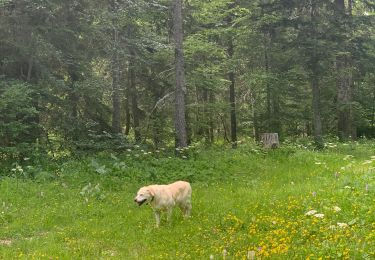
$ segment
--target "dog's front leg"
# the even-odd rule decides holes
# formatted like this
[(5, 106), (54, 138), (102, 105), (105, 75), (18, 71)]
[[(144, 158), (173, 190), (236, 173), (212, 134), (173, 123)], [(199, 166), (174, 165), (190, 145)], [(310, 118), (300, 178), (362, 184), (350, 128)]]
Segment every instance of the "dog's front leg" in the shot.
[(158, 228), (160, 225), (160, 211), (154, 211), (154, 213), (156, 221), (156, 227)]

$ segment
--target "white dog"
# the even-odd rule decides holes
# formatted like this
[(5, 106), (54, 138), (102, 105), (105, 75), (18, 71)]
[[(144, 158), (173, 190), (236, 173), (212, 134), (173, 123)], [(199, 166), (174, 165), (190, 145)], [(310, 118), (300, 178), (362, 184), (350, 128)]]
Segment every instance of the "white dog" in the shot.
[(182, 211), (185, 217), (190, 216), (191, 210), (191, 197), (192, 191), (191, 187), (189, 183), (184, 181), (178, 181), (168, 185), (153, 185), (147, 186), (140, 188), (134, 200), (139, 206), (146, 202), (150, 204), (153, 209), (155, 215), (156, 221), (156, 226), (159, 227), (160, 223), (160, 217), (161, 211), (167, 211), (167, 220), (169, 220), (172, 214), (172, 210), (174, 206), (178, 206)]

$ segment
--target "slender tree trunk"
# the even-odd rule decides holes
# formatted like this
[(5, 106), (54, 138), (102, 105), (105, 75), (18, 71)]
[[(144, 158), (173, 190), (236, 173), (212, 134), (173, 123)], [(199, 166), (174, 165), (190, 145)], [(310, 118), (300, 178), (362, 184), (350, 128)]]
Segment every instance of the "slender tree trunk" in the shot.
[(27, 79), (26, 78), (27, 82), (30, 82), (32, 73), (33, 65), (34, 61), (33, 63), (33, 57), (30, 57), (28, 62), (28, 66)]
[[(318, 67), (319, 65), (318, 59), (318, 55), (316, 51), (316, 46), (313, 46), (312, 48), (310, 64), (310, 70), (311, 76), (310, 78), (312, 90), (312, 98), (313, 120), (313, 128), (314, 138), (315, 144), (317, 148), (323, 148), (322, 128), (321, 115), (321, 111), (320, 92)], [(316, 43), (317, 31), (316, 33), (317, 16), (316, 3), (314, 0), (310, 0), (311, 8), (310, 12), (311, 22), (311, 29), (310, 27), (311, 32), (312, 44)]]
[(129, 84), (131, 100), (131, 106), (133, 118), (133, 123), (135, 142), (140, 144), (141, 140), (140, 124), (139, 113), (138, 102), (138, 98), (135, 81), (135, 73), (134, 54), (131, 50), (130, 54), (129, 73)]
[(209, 143), (210, 141), (209, 123), (209, 114), (207, 109), (208, 101), (208, 89), (204, 87), (202, 96), (203, 100), (203, 123), (204, 121), (203, 131), (202, 131), (204, 134), (206, 143)]
[(130, 129), (131, 120), (130, 111), (130, 105), (129, 101), (130, 97), (129, 91), (130, 93), (130, 74), (128, 69), (128, 77), (127, 83), (128, 83), (126, 88), (125, 89), (125, 98), (124, 102), (125, 116), (125, 129), (124, 133), (125, 135), (129, 135)]
[(187, 147), (186, 115), (185, 98), (186, 91), (185, 80), (184, 62), (183, 43), (183, 34), (182, 7), (182, 0), (174, 0), (173, 13), (173, 34), (175, 45), (175, 81), (176, 85), (175, 96), (175, 121), (176, 143), (176, 147)]
[(113, 107), (112, 116), (112, 128), (114, 133), (120, 133), (121, 131), (121, 100), (119, 86), (119, 68), (117, 60), (114, 64), (112, 79), (112, 103)]
[[(270, 132), (271, 132), (272, 118), (271, 100), (271, 88), (268, 79), (266, 81), (266, 100), (267, 108), (266, 106), (267, 116), (267, 131)], [(266, 74), (267, 76), (269, 73), (269, 60), (268, 51), (269, 45), (267, 42), (267, 34), (264, 34), (264, 66)]]
[[(138, 95), (136, 85), (136, 77), (135, 73), (136, 65), (135, 54), (134, 50), (131, 45), (128, 47), (129, 57), (129, 62), (128, 73), (129, 75), (128, 93), (130, 97), (131, 105), (131, 110), (133, 118), (133, 125), (135, 142), (140, 144), (142, 137), (141, 138), (140, 124), (140, 115), (138, 105)], [(128, 24), (126, 31), (127, 37), (133, 39), (135, 36), (135, 28), (133, 24)]]
[(226, 118), (225, 118), (222, 116), (220, 116), (221, 122), (222, 120), (223, 130), (223, 137), (224, 141), (229, 142), (231, 141), (228, 138), (227, 129), (227, 125)]
[[(202, 112), (200, 108), (201, 103), (200, 96), (200, 92), (198, 87), (196, 84), (195, 93), (195, 101), (197, 105), (196, 104), (195, 115), (195, 122), (196, 122), (194, 130), (194, 134), (196, 138), (201, 138), (201, 137), (204, 133), (204, 107)], [(204, 106), (204, 104), (202, 101), (202, 105)], [(204, 98), (203, 96), (203, 100), (204, 102)]]
[[(237, 147), (237, 131), (236, 114), (235, 85), (235, 74), (233, 70), (232, 69), (229, 73), (229, 79), (230, 83), (229, 90), (230, 112), (231, 138), (232, 149)], [(234, 50), (233, 41), (234, 40), (230, 39), (228, 47), (228, 55), (231, 60), (233, 58)]]
[(255, 106), (256, 101), (253, 93), (251, 91), (250, 98), (251, 111), (253, 123), (253, 135), (254, 141), (257, 141), (258, 139), (258, 123), (256, 115)]
[[(350, 44), (345, 41), (343, 43), (339, 43), (340, 53), (336, 57), (336, 67), (337, 77), (336, 81), (337, 89), (337, 115), (338, 123), (337, 127), (340, 140), (345, 140), (351, 137), (352, 133), (352, 107), (351, 103), (352, 73), (352, 62), (350, 52), (351, 51)], [(350, 18), (352, 5), (350, 0), (349, 1), (348, 8), (349, 14), (346, 14), (345, 0), (335, 0), (336, 12), (336, 16), (339, 21), (343, 31), (350, 34), (351, 32)]]
[(349, 138), (352, 132), (352, 119), (351, 96), (350, 84), (351, 80), (351, 72), (348, 71), (349, 67), (347, 57), (342, 57), (336, 56), (336, 67), (338, 75), (337, 80), (337, 107), (338, 129), (338, 135), (341, 140), (345, 140)]
[[(214, 121), (213, 112), (211, 108), (209, 115), (209, 139), (212, 144), (214, 141)], [(214, 94), (212, 90), (210, 90), (209, 97), (209, 102), (211, 105), (214, 104), (215, 99)]]
[(120, 84), (120, 69), (119, 52), (118, 54), (119, 48), (119, 38), (118, 23), (116, 18), (117, 8), (117, 4), (114, 0), (111, 4), (111, 11), (114, 17), (112, 20), (113, 32), (113, 41), (114, 51), (112, 59), (112, 109), (113, 107), (112, 114), (112, 131), (115, 133), (121, 133), (121, 103)]
[(312, 88), (312, 97), (313, 117), (314, 135), (314, 139), (315, 143), (318, 148), (322, 148), (323, 144), (322, 135), (322, 129), (321, 116), (320, 109), (321, 105), (320, 98), (320, 90), (318, 78), (314, 75), (313, 78), (311, 82)]

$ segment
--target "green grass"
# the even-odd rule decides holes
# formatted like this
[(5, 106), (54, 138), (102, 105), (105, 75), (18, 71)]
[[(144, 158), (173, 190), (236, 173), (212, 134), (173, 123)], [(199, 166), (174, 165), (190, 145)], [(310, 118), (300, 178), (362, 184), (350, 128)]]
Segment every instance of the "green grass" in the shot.
[[(245, 259), (248, 254), (275, 259), (317, 259), (321, 257), (361, 259), (373, 259), (375, 255), (375, 161), (370, 159), (375, 153), (373, 143), (333, 146), (321, 152), (289, 146), (266, 152), (249, 145), (240, 145), (238, 150), (218, 148), (205, 149), (198, 146), (186, 152), (188, 159), (170, 158), (166, 151), (146, 156), (140, 149), (115, 156), (100, 154), (95, 157), (65, 161), (45, 166), (23, 167), (24, 173), (17, 169), (14, 173), (19, 178), (5, 177), (0, 180), (0, 259), (155, 259), (176, 259), (180, 258), (207, 259), (212, 255), (217, 259), (222, 259), (224, 249), (229, 259)], [(190, 180), (193, 188), (193, 209), (191, 218), (185, 221), (177, 208), (174, 212), (171, 223), (162, 222), (161, 227), (156, 229), (151, 207), (146, 206), (139, 207), (132, 201), (139, 186), (154, 183), (167, 183), (178, 179)], [(304, 215), (310, 209), (324, 214), (323, 218)], [(22, 178), (28, 170), (34, 178)], [(348, 227), (340, 228), (336, 223), (347, 223)], [(335, 213), (334, 206), (340, 207), (341, 211)]]

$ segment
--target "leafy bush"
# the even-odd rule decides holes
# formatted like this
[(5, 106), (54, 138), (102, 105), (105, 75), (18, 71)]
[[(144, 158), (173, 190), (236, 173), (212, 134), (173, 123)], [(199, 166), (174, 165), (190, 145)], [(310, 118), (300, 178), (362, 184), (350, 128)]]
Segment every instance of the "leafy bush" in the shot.
[(39, 114), (37, 107), (38, 94), (26, 83), (17, 81), (0, 81), (0, 155), (3, 159), (12, 158), (18, 158), (22, 156), (30, 156), (36, 149), (35, 143), (41, 135), (41, 127), (39, 124)]

